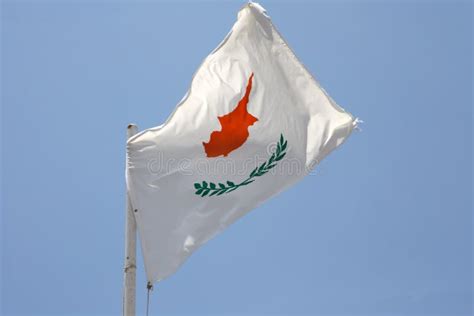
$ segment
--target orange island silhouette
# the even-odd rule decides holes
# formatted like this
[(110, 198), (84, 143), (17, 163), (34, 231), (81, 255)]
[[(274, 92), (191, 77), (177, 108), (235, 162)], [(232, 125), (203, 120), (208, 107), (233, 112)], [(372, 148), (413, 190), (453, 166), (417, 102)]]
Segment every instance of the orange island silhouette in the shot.
[(219, 116), (218, 119), (222, 127), (221, 131), (213, 131), (210, 135), (209, 143), (203, 142), (203, 144), (207, 157), (217, 157), (221, 155), (225, 157), (231, 152), (244, 144), (249, 136), (248, 127), (254, 124), (258, 119), (250, 114), (247, 110), (247, 107), (252, 86), (253, 73), (249, 76), (245, 94), (233, 111), (223, 116)]

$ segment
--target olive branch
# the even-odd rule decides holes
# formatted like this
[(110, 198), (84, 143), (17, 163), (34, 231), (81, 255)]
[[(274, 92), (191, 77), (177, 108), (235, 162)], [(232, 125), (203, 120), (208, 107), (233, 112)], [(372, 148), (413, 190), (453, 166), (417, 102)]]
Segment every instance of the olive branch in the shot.
[(275, 150), (267, 161), (261, 165), (256, 167), (250, 174), (247, 179), (237, 184), (231, 181), (226, 181), (226, 183), (217, 183), (203, 181), (200, 183), (198, 182), (194, 183), (194, 187), (196, 190), (195, 194), (204, 197), (208, 195), (210, 196), (219, 195), (232, 192), (242, 186), (248, 185), (256, 180), (255, 178), (265, 175), (269, 171), (276, 166), (277, 162), (283, 159), (286, 156), (287, 142), (281, 133), (279, 141)]

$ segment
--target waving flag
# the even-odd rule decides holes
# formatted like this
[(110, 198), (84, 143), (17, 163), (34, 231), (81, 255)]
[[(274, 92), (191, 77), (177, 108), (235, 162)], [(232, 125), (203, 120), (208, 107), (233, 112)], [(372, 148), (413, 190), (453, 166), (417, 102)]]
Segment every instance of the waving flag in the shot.
[(189, 91), (166, 122), (160, 126), (146, 130), (129, 139), (127, 151), (127, 186), (140, 237), (148, 281), (158, 281), (175, 272), (191, 253), (229, 225), (264, 201), (285, 189), (303, 177), (319, 162), (349, 136), (355, 125), (355, 119), (335, 103), (302, 65), (272, 24), (264, 9), (256, 3), (250, 3), (239, 12), (237, 21), (225, 39), (204, 61), (195, 74)]

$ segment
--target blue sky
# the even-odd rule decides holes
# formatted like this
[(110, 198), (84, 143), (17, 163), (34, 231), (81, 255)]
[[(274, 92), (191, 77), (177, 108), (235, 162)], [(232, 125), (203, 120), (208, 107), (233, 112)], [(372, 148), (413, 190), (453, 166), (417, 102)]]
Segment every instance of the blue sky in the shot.
[[(472, 315), (472, 143), (472, 3), (467, 1), (353, 1), (265, 1), (261, 3), (301, 60), (339, 104), (365, 121), (362, 132), (354, 133), (348, 141), (319, 166), (317, 172), (243, 218), (196, 252), (176, 274), (156, 286), (152, 296), (151, 315)], [(1, 8), (2, 111), (1, 312), (5, 315), (117, 315), (121, 313), (124, 225), (124, 146), (127, 123), (134, 122), (142, 129), (161, 124), (184, 95), (200, 62), (227, 34), (243, 2), (72, 1), (5, 1)], [(139, 253), (137, 311), (143, 314), (146, 298), (144, 269)]]

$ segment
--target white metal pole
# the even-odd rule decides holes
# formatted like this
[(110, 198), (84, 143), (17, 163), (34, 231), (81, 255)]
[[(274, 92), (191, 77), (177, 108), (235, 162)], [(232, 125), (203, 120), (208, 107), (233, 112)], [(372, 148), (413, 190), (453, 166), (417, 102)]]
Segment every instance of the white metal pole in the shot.
[[(126, 201), (125, 224), (126, 225), (125, 232), (125, 248), (124, 281), (124, 293), (123, 312), (125, 316), (135, 316), (136, 296), (136, 224), (130, 199), (127, 192)], [(138, 132), (137, 125), (130, 124), (127, 129), (127, 140)]]

